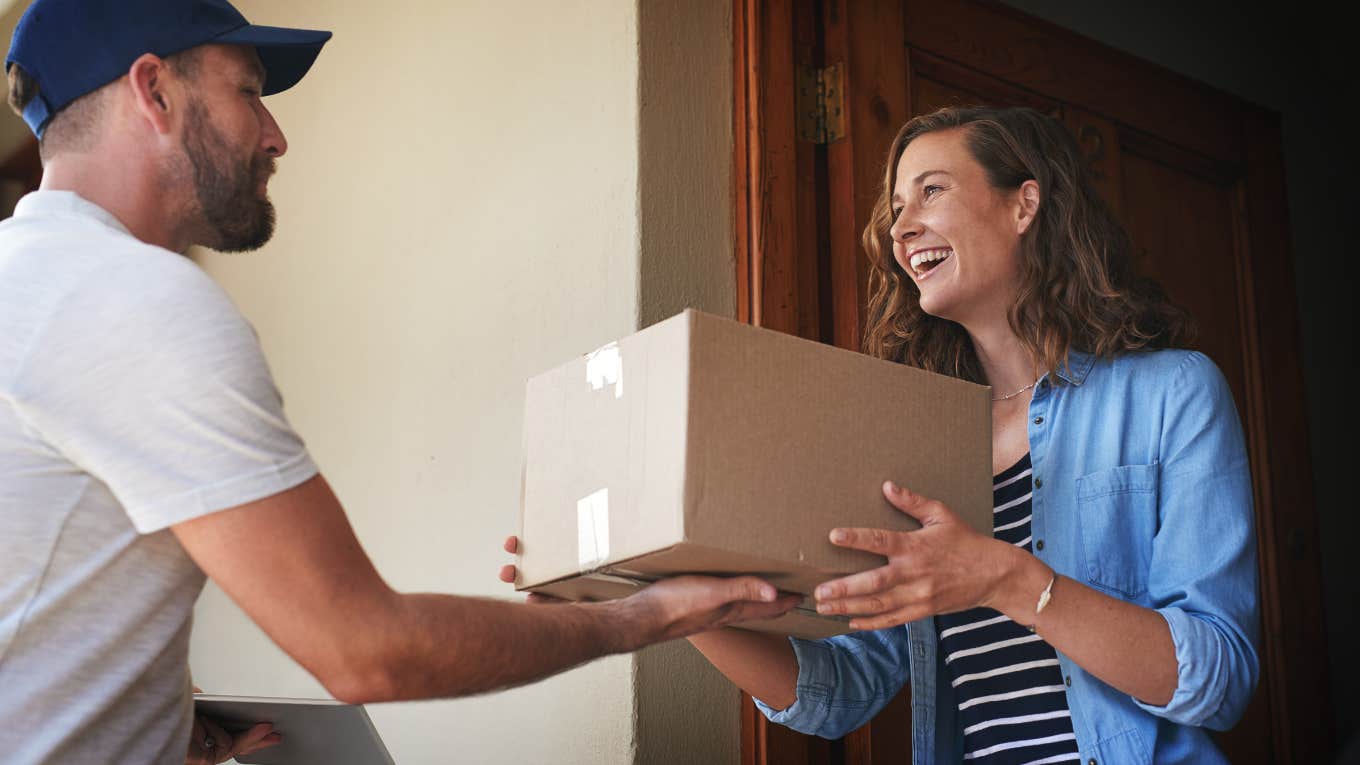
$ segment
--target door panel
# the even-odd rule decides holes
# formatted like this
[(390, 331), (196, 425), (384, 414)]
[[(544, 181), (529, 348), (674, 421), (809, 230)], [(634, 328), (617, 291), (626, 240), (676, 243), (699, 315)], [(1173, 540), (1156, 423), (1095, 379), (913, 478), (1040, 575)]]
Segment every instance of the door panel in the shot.
[(1160, 282), (1175, 302), (1189, 310), (1199, 327), (1198, 347), (1214, 360), (1226, 376), (1236, 401), (1243, 403), (1247, 400), (1240, 338), (1241, 312), (1238, 302), (1233, 202), (1235, 189), (1220, 187), (1186, 173), (1131, 154), (1124, 156), (1123, 171), (1127, 194), (1127, 222), (1140, 270)]
[(1119, 137), (1118, 127), (1113, 121), (1103, 118), (1072, 105), (1065, 105), (1062, 111), (1063, 121), (1076, 140), (1089, 167), (1097, 190), (1119, 219), (1127, 226), (1128, 222), (1125, 213), (1125, 184), (1123, 168), (1123, 151)]

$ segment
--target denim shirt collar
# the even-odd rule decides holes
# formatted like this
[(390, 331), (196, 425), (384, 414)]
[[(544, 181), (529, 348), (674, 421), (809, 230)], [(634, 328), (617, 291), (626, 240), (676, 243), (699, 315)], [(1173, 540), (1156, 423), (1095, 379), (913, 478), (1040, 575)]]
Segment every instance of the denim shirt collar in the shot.
[(1073, 385), (1080, 386), (1084, 382), (1096, 359), (1094, 355), (1070, 349), (1066, 363), (1059, 365), (1056, 373), (1062, 380)]

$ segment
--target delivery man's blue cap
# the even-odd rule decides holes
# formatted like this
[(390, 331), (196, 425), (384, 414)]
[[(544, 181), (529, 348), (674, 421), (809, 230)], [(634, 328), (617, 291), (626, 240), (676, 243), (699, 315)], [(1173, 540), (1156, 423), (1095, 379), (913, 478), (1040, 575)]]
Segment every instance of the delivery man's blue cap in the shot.
[(227, 0), (35, 0), (23, 15), (14, 32), (5, 68), (18, 63), (36, 82), (39, 90), (22, 114), (33, 133), (41, 137), (50, 118), (69, 103), (127, 74), (132, 62), (147, 52), (164, 57), (207, 43), (254, 45), (267, 73), (262, 95), (276, 94), (294, 85), (306, 74), (332, 32), (251, 25)]

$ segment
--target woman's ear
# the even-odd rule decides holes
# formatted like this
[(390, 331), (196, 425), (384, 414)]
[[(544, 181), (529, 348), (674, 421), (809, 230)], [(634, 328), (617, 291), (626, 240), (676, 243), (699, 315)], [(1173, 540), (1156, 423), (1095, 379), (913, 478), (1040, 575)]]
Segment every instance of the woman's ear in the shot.
[(1032, 224), (1037, 216), (1041, 201), (1039, 184), (1034, 179), (1025, 181), (1020, 187), (1018, 194), (1017, 221), (1017, 234), (1024, 234)]
[(175, 100), (169, 88), (168, 66), (164, 60), (153, 54), (148, 53), (142, 55), (133, 62), (128, 73), (129, 86), (136, 111), (156, 133), (165, 134), (170, 132), (172, 111), (175, 105)]

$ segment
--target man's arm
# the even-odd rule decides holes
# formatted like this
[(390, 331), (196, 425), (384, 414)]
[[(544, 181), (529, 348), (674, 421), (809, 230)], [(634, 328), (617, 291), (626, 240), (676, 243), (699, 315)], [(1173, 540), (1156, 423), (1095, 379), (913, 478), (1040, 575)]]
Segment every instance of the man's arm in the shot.
[(489, 691), (539, 679), (591, 659), (749, 619), (771, 618), (792, 608), (797, 598), (779, 598), (771, 585), (750, 577), (723, 580), (687, 576), (662, 582), (626, 599), (600, 604), (532, 605), (449, 595), (396, 593), (383, 581), (362, 549), (340, 505), (324, 479), (317, 476), (286, 492), (172, 526), (174, 532), (191, 557), (281, 648), (313, 674), (339, 700), (354, 703), (454, 696)]

